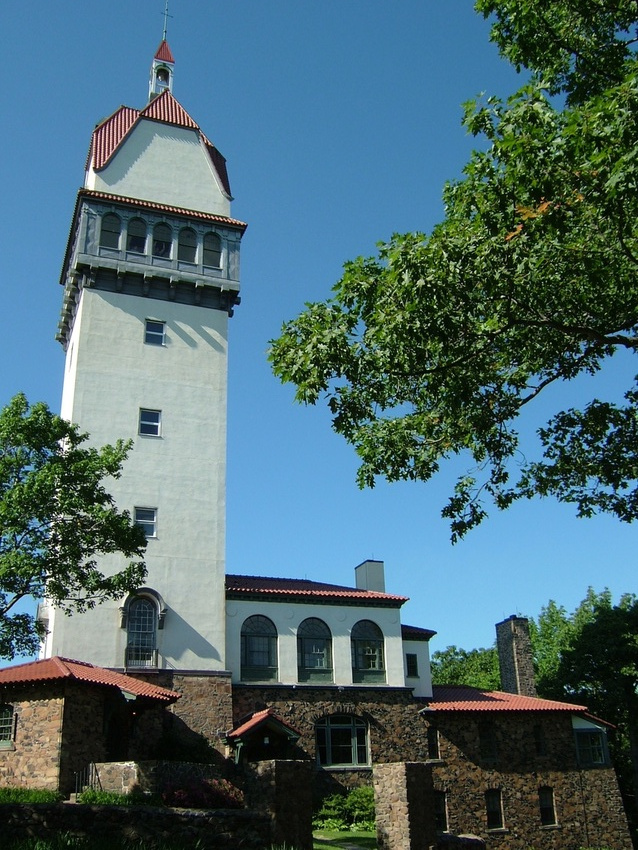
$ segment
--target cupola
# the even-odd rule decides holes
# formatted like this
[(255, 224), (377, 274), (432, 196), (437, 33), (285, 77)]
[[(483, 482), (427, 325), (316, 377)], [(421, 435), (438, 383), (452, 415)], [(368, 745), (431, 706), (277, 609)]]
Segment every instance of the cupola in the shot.
[(171, 51), (165, 37), (160, 44), (155, 54), (151, 68), (149, 84), (149, 101), (166, 90), (172, 92), (173, 87), (174, 59)]

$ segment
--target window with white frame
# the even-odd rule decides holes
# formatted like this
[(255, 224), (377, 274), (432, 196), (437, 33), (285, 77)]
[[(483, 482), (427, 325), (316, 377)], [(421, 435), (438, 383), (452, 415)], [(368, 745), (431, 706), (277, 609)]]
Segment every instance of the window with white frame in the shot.
[(343, 714), (336, 714), (318, 720), (315, 726), (317, 763), (323, 766), (364, 766), (370, 764), (368, 726), (362, 719), (353, 715)]
[(326, 623), (317, 618), (308, 618), (300, 624), (297, 634), (298, 676), (299, 681), (332, 681), (333, 676), (332, 665), (332, 634)]
[(161, 411), (148, 409), (140, 409), (139, 416), (139, 434), (141, 435), (158, 437), (161, 436)]
[(591, 727), (589, 728), (578, 728), (574, 730), (576, 743), (577, 756), (579, 765), (584, 766), (594, 766), (607, 764), (608, 760), (605, 736), (604, 732), (600, 729)]
[(253, 615), (244, 621), (241, 631), (241, 679), (245, 681), (276, 681), (278, 677), (277, 646), (277, 631), (273, 622), (267, 617), (260, 615)]
[(378, 625), (369, 620), (361, 620), (354, 625), (351, 634), (351, 644), (353, 679), (354, 683), (367, 683), (385, 682), (384, 642), (383, 632)]
[(157, 535), (157, 509), (149, 507), (135, 507), (134, 512), (134, 522), (142, 528), (147, 538), (155, 538)]
[(10, 749), (13, 745), (15, 726), (15, 714), (14, 707), (9, 704), (0, 704), (0, 749)]
[(127, 623), (127, 636), (126, 667), (157, 667), (156, 639), (158, 616), (156, 604), (146, 597), (139, 597), (132, 600), (128, 606)]
[(145, 335), (144, 340), (145, 344), (164, 346), (165, 344), (165, 322), (151, 319), (145, 319)]

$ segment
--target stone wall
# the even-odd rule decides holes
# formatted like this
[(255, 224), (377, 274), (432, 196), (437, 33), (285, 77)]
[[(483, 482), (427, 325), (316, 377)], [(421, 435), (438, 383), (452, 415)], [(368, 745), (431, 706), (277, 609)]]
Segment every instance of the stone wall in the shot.
[(272, 760), (245, 765), (243, 770), (246, 804), (253, 809), (267, 815), (271, 822), (271, 834), (273, 844), (298, 850), (312, 850), (313, 843), (312, 830), (312, 767), (310, 763), (298, 761), (278, 761)]
[(196, 780), (223, 778), (217, 765), (208, 764), (152, 760), (137, 762), (133, 761), (97, 763), (95, 765), (99, 790), (126, 794), (136, 791), (155, 793), (160, 792), (167, 787), (183, 787)]
[(108, 835), (119, 839), (140, 840), (147, 842), (165, 842), (174, 847), (197, 847), (201, 850), (260, 850), (271, 846), (271, 820), (263, 814), (245, 810), (220, 810), (210, 811), (188, 810), (171, 810), (140, 806), (129, 807), (62, 804), (21, 805), (3, 804), (0, 809), (2, 820), (2, 841), (29, 837), (50, 839), (62, 833), (70, 833), (79, 837), (87, 837)]
[(42, 684), (33, 684), (26, 687), (14, 687), (9, 691), (3, 689), (0, 701), (12, 705), (15, 713), (15, 738), (12, 749), (0, 749), (0, 783), (4, 785), (58, 789), (60, 752), (64, 703), (63, 685)]
[(432, 774), (431, 767), (424, 763), (394, 763), (374, 765), (374, 782), (377, 840), (379, 850), (427, 850), (435, 844), (436, 840), (432, 787)]
[[(427, 722), (436, 725), (439, 731), (439, 760), (431, 762), (434, 790), (446, 792), (448, 831), (454, 834), (472, 833), (483, 837), (488, 845), (506, 847), (510, 850), (570, 850), (590, 846), (608, 846), (618, 850), (631, 850), (631, 842), (614, 770), (610, 767), (579, 768), (577, 764), (570, 715), (562, 712), (498, 712), (494, 718), (495, 756), (481, 755), (480, 728), (488, 713), (457, 713), (433, 712), (427, 715)], [(485, 792), (491, 789), (501, 790), (504, 828), (497, 830), (487, 830)], [(539, 792), (540, 787), (553, 788), (556, 817), (556, 825), (542, 825), (540, 817)], [(533, 728), (541, 724), (540, 734)]]
[(501, 689), (505, 692), (537, 697), (534, 669), (532, 648), (529, 630), (529, 623), (526, 618), (513, 615), (496, 625), (497, 647), (501, 685)]
[(86, 769), (89, 763), (106, 759), (105, 712), (106, 703), (112, 698), (114, 711), (125, 702), (119, 693), (111, 694), (108, 689), (87, 687), (85, 683), (66, 682), (65, 686), (64, 717), (60, 753), (59, 789), (63, 794), (68, 795), (76, 790), (76, 774)]

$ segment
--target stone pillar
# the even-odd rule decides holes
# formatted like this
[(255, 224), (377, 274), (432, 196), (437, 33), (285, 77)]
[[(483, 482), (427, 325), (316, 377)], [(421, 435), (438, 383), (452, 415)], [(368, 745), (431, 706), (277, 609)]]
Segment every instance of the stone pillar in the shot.
[(426, 850), (435, 846), (437, 839), (435, 821), (432, 774), (431, 768), (428, 764), (420, 762), (375, 764), (373, 770), (373, 778), (375, 798), (378, 850)]
[(271, 845), (298, 848), (298, 850), (312, 850), (313, 843), (312, 830), (312, 764), (308, 761), (270, 760), (245, 764), (245, 790), (247, 807), (270, 816), (271, 824)]
[(504, 692), (532, 697), (537, 697), (534, 674), (532, 649), (529, 631), (529, 624), (527, 618), (511, 615), (508, 619), (496, 624), (497, 646), (501, 683), (501, 688)]

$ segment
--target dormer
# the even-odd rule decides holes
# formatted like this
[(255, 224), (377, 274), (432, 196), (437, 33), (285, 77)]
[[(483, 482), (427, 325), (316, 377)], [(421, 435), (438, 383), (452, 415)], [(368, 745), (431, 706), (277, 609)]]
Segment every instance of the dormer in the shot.
[(149, 83), (149, 101), (165, 91), (169, 91), (172, 93), (173, 88), (174, 62), (173, 56), (167, 41), (163, 39), (155, 54), (151, 68)]

